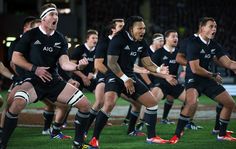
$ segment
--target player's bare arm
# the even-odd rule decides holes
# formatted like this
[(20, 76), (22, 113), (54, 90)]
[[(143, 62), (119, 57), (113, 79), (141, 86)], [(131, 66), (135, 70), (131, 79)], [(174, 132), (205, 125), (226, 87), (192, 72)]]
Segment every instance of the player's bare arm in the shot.
[(186, 54), (181, 53), (177, 53), (176, 58), (176, 62), (183, 66), (186, 66), (187, 65), (187, 61), (185, 55)]
[(169, 74), (169, 72), (168, 67), (164, 66), (163, 65), (159, 67), (154, 63), (152, 61), (150, 57), (148, 56), (149, 57), (145, 57), (141, 59), (141, 61), (144, 67), (150, 71), (151, 72), (156, 73)]
[(12, 56), (12, 60), (15, 65), (17, 65), (22, 68), (28, 71), (30, 71), (36, 74), (43, 82), (50, 81), (52, 80), (52, 77), (51, 74), (46, 70), (50, 68), (48, 67), (44, 67), (36, 66), (28, 62), (25, 58), (22, 53), (15, 51), (14, 51)]
[(96, 58), (94, 64), (95, 69), (100, 72), (104, 74), (107, 72), (107, 67), (103, 64), (104, 60), (104, 58)]
[(118, 63), (117, 63), (119, 56), (108, 55), (108, 66), (114, 74), (122, 80), (123, 80), (125, 86), (128, 93), (132, 94), (136, 91), (135, 90), (133, 83), (133, 80), (125, 75), (122, 71)]
[(0, 74), (1, 74), (6, 77), (10, 79), (12, 79), (12, 78), (14, 75), (10, 72), (8, 68), (7, 69), (1, 61), (0, 63)]
[(221, 64), (223, 67), (233, 70), (235, 73), (236, 71), (236, 61), (231, 60), (228, 56), (225, 55), (225, 56), (220, 57), (217, 62)]
[(222, 83), (222, 79), (220, 75), (221, 74), (216, 74), (208, 71), (202, 67), (200, 65), (199, 59), (191, 61), (189, 61), (190, 66), (193, 73), (199, 75), (203, 77), (208, 77), (206, 78), (214, 79), (216, 82), (221, 83)]

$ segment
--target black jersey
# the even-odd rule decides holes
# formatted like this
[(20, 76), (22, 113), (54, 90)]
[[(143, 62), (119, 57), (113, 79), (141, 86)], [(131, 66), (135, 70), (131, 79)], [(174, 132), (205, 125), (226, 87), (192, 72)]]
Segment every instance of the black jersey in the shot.
[(79, 61), (80, 60), (84, 58), (87, 58), (88, 62), (88, 65), (80, 72), (82, 72), (86, 75), (90, 74), (88, 73), (93, 73), (94, 71), (94, 66), (95, 52), (96, 50), (95, 49), (90, 51), (85, 45), (86, 44), (83, 44), (75, 48), (71, 54), (70, 58), (73, 60), (77, 60), (77, 64)]
[[(125, 74), (129, 76), (133, 76), (134, 75), (133, 70), (134, 64), (137, 58), (141, 59), (141, 58), (149, 56), (147, 51), (149, 48), (145, 40), (134, 42), (129, 36), (127, 32), (123, 31), (121, 31), (111, 40), (108, 49), (108, 55), (110, 55), (119, 56), (118, 63), (121, 69)], [(108, 72), (111, 73), (111, 71)]]
[[(11, 43), (11, 45), (8, 50), (8, 60), (11, 61), (12, 60), (12, 56), (13, 52), (16, 48), (17, 43), (18, 43), (22, 36), (21, 36), (17, 38), (16, 39), (16, 40)], [(15, 66), (15, 70), (18, 76), (18, 77), (23, 78), (25, 75), (27, 71), (24, 69), (16, 65)]]
[[(62, 34), (56, 31), (50, 36), (45, 35), (38, 27), (31, 30), (23, 34), (22, 38), (21, 38), (17, 44), (15, 51), (22, 53), (27, 60), (28, 61), (34, 65), (42, 67), (51, 67), (47, 70), (53, 75), (51, 76), (58, 76), (57, 69), (57, 64), (58, 60), (62, 55), (67, 54), (67, 48), (68, 48), (66, 40)], [(32, 77), (36, 75), (31, 72), (27, 72), (26, 76), (27, 75), (29, 75)]]
[(159, 66), (163, 64), (164, 64), (164, 65), (169, 67), (169, 73), (172, 75), (177, 75), (178, 71), (179, 65), (176, 61), (176, 57), (178, 50), (176, 47), (175, 50), (171, 53), (164, 48), (166, 47), (164, 47), (160, 49), (155, 52), (151, 57), (152, 61), (157, 65)]
[(107, 52), (109, 44), (110, 40), (111, 41), (109, 37), (107, 36), (105, 37), (103, 37), (99, 38), (98, 43), (96, 48), (95, 57), (96, 58), (102, 58), (104, 59), (103, 63), (106, 67), (107, 65)]
[(209, 66), (213, 59), (213, 57), (219, 58), (225, 55), (225, 53), (222, 48), (218, 43), (213, 40), (212, 39), (208, 45), (203, 42), (199, 37), (197, 37), (188, 44), (186, 52), (187, 52), (187, 60), (188, 62), (186, 70), (186, 77), (191, 78), (201, 79), (205, 78), (195, 74), (192, 73), (189, 63), (189, 61), (198, 60), (199, 60), (199, 65), (205, 69), (209, 71), (211, 71)]
[(197, 34), (193, 34), (195, 35), (192, 35), (184, 39), (180, 42), (179, 47), (178, 53), (182, 53), (182, 54), (186, 55), (186, 51), (188, 43), (192, 41), (193, 40), (198, 37)]

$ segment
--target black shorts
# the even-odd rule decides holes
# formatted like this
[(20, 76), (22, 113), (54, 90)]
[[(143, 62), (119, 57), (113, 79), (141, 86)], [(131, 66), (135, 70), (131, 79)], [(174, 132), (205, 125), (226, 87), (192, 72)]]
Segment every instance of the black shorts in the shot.
[(67, 83), (63, 80), (59, 78), (53, 78), (53, 79), (50, 84), (47, 84), (39, 83), (38, 79), (32, 78), (28, 78), (23, 81), (25, 82), (30, 82), (33, 86), (35, 90), (37, 95), (37, 100), (35, 101), (36, 103), (38, 99), (39, 100), (44, 100), (46, 98), (53, 102), (55, 102), (56, 101), (58, 96), (62, 91), (65, 87)]
[(127, 96), (133, 98), (131, 99), (137, 100), (140, 96), (149, 91), (148, 87), (139, 79), (135, 76), (131, 77), (135, 82), (134, 83), (135, 91), (136, 92), (131, 95), (130, 94), (126, 92), (126, 89), (122, 80), (112, 75), (108, 75), (107, 77), (106, 75), (105, 82), (105, 92), (112, 91), (116, 92), (118, 95), (119, 97), (121, 93), (123, 93)]
[(99, 72), (98, 71), (96, 78), (97, 84), (101, 83), (105, 83), (105, 75)]
[(76, 76), (74, 76), (73, 79), (74, 79), (80, 83), (79, 90), (81, 90), (81, 92), (84, 88), (91, 92), (93, 92), (95, 89), (97, 84), (97, 80), (95, 79), (91, 79), (90, 82), (91, 80), (91, 84), (89, 86), (85, 86), (81, 78)]
[(224, 87), (213, 80), (211, 79), (198, 79), (190, 78), (186, 77), (185, 82), (186, 90), (190, 88), (195, 88), (198, 92), (200, 97), (201, 93), (202, 93), (209, 97), (209, 98), (213, 99), (220, 94), (225, 91), (225, 88)]
[(158, 84), (155, 85), (160, 88), (162, 91), (164, 95), (163, 99), (164, 97), (165, 99), (167, 95), (170, 95), (175, 98), (178, 98), (184, 90), (184, 86), (180, 84), (178, 84), (174, 86), (173, 86), (166, 81), (162, 81)]

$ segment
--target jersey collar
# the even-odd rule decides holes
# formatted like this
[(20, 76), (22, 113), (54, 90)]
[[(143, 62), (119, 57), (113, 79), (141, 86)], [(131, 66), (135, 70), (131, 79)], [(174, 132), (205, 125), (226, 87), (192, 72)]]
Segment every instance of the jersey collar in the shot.
[[(168, 52), (170, 52), (170, 48), (169, 50), (168, 47), (165, 45), (162, 47)], [(172, 50), (172, 54), (175, 50), (175, 49), (174, 47)]]
[(88, 46), (86, 42), (85, 44), (84, 44), (86, 48), (90, 51), (94, 51), (95, 49), (95, 48), (94, 46), (91, 50)]
[(150, 45), (150, 49), (154, 54), (155, 51), (153, 47), (151, 46)]
[(202, 37), (199, 33), (199, 37), (202, 42), (207, 45), (208, 45), (210, 44), (210, 39), (209, 41), (209, 42), (208, 42), (202, 38)]
[[(40, 24), (39, 28), (41, 32), (45, 35), (47, 35), (47, 34), (43, 29)], [(55, 31), (51, 32), (50, 36), (52, 36), (53, 35)]]
[(131, 41), (135, 41), (134, 40), (128, 32), (126, 30), (126, 32), (128, 36)]

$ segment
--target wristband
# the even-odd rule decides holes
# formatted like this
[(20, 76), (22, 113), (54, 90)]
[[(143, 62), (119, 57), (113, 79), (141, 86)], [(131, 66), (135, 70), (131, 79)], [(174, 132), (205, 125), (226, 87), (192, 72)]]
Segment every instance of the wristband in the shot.
[(33, 65), (31, 69), (31, 72), (35, 73), (35, 72), (37, 68), (37, 66)]
[(129, 80), (129, 76), (128, 78), (124, 73), (120, 78), (124, 83), (128, 80)]
[(160, 73), (161, 69), (161, 67), (157, 67), (156, 72), (159, 73)]
[(80, 71), (79, 65), (77, 65), (75, 70)]
[(211, 77), (212, 75), (212, 78), (216, 78), (218, 74), (219, 73), (212, 73)]

